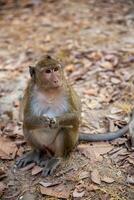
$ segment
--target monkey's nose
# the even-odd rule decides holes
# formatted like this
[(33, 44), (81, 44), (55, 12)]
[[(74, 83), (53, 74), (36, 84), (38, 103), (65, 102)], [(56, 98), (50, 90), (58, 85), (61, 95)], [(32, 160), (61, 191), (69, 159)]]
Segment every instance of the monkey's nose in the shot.
[(54, 83), (57, 84), (58, 82), (58, 80), (54, 80)]

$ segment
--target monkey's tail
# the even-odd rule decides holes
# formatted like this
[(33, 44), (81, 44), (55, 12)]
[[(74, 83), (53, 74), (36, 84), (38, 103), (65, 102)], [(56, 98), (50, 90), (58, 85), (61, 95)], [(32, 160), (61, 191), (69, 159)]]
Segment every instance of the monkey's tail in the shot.
[(114, 132), (110, 132), (102, 134), (80, 134), (79, 137), (79, 141), (86, 141), (90, 142), (105, 141), (110, 141), (118, 138), (124, 135), (129, 129), (129, 125), (127, 123), (127, 125), (123, 127), (124, 128), (118, 130)]

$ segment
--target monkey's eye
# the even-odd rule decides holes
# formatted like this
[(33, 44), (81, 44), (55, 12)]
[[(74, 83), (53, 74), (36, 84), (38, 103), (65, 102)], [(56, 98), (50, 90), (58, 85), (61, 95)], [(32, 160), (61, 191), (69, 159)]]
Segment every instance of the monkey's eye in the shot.
[(58, 71), (59, 69), (60, 68), (56, 67), (55, 66), (54, 71)]
[(50, 69), (46, 69), (45, 73), (51, 73), (51, 70)]

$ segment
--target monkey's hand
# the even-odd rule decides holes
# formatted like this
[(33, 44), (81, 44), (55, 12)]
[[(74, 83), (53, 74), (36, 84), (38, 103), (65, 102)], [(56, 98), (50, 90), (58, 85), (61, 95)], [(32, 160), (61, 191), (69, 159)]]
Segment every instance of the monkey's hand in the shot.
[(59, 127), (59, 123), (57, 119), (55, 118), (50, 118), (50, 123), (49, 127), (53, 129), (58, 128)]
[(44, 121), (44, 122), (47, 128), (48, 127), (54, 129), (59, 127), (58, 119), (57, 121), (56, 118), (51, 118), (45, 115), (43, 115)]
[(73, 128), (73, 126), (71, 125), (60, 125), (59, 120), (60, 119), (54, 118), (50, 118), (50, 123), (49, 127), (53, 129), (61, 127), (62, 127), (66, 128), (64, 127), (69, 128)]
[(43, 123), (45, 127), (50, 127), (51, 121), (51, 120), (48, 116), (44, 115), (43, 116)]

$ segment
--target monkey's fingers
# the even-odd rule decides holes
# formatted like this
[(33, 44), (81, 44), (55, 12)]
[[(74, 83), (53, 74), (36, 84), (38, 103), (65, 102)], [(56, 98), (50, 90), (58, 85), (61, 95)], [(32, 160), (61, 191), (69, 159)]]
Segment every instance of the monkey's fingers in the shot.
[(50, 121), (50, 128), (58, 128), (59, 126), (58, 122), (57, 122), (56, 118), (51, 118)]
[(57, 158), (53, 158), (49, 160), (48, 161), (45, 166), (43, 170), (42, 175), (45, 177), (49, 175), (52, 175), (61, 162), (61, 160)]
[(44, 115), (43, 116), (43, 120), (44, 118), (43, 122), (46, 127), (49, 127), (51, 122), (51, 120), (48, 116)]

